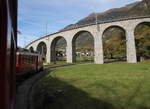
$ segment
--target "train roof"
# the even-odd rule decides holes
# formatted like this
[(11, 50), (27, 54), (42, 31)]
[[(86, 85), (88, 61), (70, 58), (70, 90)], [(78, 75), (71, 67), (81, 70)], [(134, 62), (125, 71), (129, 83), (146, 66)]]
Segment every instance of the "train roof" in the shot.
[(26, 55), (39, 56), (43, 56), (41, 54), (37, 53), (25, 52), (21, 52), (19, 50), (16, 54)]
[(35, 51), (31, 52), (30, 50), (24, 48), (18, 47), (17, 46), (18, 50), (17, 48), (17, 53), (15, 54), (28, 55), (35, 55), (33, 56), (37, 55), (37, 56), (41, 55), (42, 57), (42, 55)]

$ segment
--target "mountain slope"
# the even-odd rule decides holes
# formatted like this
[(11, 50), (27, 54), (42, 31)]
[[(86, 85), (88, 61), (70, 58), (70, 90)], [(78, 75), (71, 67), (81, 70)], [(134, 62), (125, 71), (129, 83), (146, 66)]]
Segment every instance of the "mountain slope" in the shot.
[[(86, 17), (82, 19), (75, 24), (68, 25), (67, 27), (63, 29), (70, 29), (75, 27), (93, 23), (97, 22), (96, 21), (96, 15), (99, 22), (102, 21), (112, 20), (122, 18), (132, 17), (139, 16), (143, 16), (150, 15), (150, 0), (144, 0), (140, 2), (136, 2), (125, 6), (121, 8), (119, 8), (111, 9), (105, 12), (101, 13), (93, 13)], [(111, 57), (121, 58), (126, 56), (125, 49), (126, 51), (126, 44), (125, 35), (124, 31), (123, 31), (118, 28), (111, 28), (111, 29), (104, 33), (103, 43), (104, 53), (107, 59), (108, 58), (113, 58)], [(135, 29), (135, 38), (137, 50), (137, 56), (139, 57), (143, 54), (144, 54), (143, 56), (147, 58), (150, 58), (150, 24), (142, 24)], [(88, 33), (83, 33), (85, 34), (80, 34), (76, 41), (76, 46), (78, 50), (81, 50), (89, 48), (92, 50), (93, 50), (93, 46), (94, 44)], [(61, 42), (60, 46), (61, 48), (63, 44)]]
[(141, 16), (150, 15), (150, 0), (143, 0), (142, 2), (138, 3), (139, 4), (135, 6), (129, 10), (126, 14), (126, 16)]
[(96, 15), (97, 17), (98, 22), (104, 21), (117, 19), (121, 18), (130, 17), (137, 16), (141, 16), (150, 15), (150, 0), (144, 0), (140, 2), (136, 2), (125, 6), (124, 7), (111, 9), (105, 12), (101, 13), (92, 13), (88, 16), (82, 19), (76, 23), (74, 24), (72, 24), (68, 26), (61, 30), (68, 29), (70, 29), (76, 27), (76, 26), (80, 26), (88, 24), (95, 23), (96, 21)]

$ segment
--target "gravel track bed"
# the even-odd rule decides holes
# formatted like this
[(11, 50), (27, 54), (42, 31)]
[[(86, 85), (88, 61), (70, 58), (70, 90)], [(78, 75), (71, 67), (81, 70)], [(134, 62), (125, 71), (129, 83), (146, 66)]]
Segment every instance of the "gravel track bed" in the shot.
[(44, 70), (44, 71), (39, 72), (28, 79), (26, 80), (18, 86), (17, 85), (16, 98), (16, 109), (33, 109), (32, 103), (30, 102), (31, 100), (29, 99), (33, 99), (30, 97), (32, 97), (31, 92), (32, 92), (32, 88), (33, 88), (36, 82), (37, 82), (43, 77), (47, 74), (49, 73), (56, 68), (61, 67), (73, 65), (75, 64), (67, 64), (65, 65), (61, 65), (51, 66), (47, 66)]

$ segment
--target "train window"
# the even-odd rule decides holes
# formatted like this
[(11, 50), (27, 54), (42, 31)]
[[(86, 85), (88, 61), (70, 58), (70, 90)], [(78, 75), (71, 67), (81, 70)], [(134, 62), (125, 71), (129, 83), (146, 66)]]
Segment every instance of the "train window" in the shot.
[(28, 56), (28, 60), (27, 60), (29, 64), (31, 63), (30, 60), (31, 56)]
[(30, 64), (34, 63), (33, 62), (33, 56), (30, 56), (29, 61)]
[(35, 63), (35, 57), (34, 55), (33, 60), (32, 62)]
[(34, 63), (34, 55), (32, 58), (32, 63)]
[(32, 57), (31, 55), (30, 60), (31, 65), (33, 63), (32, 59), (33, 61), (33, 55)]
[(21, 60), (22, 58), (22, 64), (28, 64), (29, 62), (29, 56), (23, 55), (25, 56), (22, 56)]
[(25, 64), (26, 64), (26, 56), (22, 56), (22, 63)]
[(30, 64), (30, 57), (32, 56), (27, 56), (27, 63)]
[(32, 56), (31, 61), (33, 64), (34, 62), (34, 56)]
[(26, 59), (26, 63), (28, 64), (30, 60), (30, 56), (27, 56)]
[(35, 60), (35, 57), (32, 57), (32, 61), (34, 64)]
[(30, 56), (30, 62), (32, 65), (32, 60), (33, 56)]
[(28, 56), (27, 63), (30, 64), (30, 56)]
[(27, 62), (27, 58), (28, 57), (24, 56), (24, 64), (28, 63)]
[(34, 59), (35, 57), (33, 55), (32, 59), (32, 63), (34, 63)]
[(21, 56), (21, 63), (24, 64), (24, 56)]

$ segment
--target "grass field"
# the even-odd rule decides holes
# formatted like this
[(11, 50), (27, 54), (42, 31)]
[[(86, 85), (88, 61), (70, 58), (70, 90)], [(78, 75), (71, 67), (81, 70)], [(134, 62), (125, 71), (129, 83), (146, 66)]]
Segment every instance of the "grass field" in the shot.
[(77, 56), (76, 58), (76, 62), (77, 64), (88, 63), (94, 63), (94, 57), (90, 56), (80, 56), (82, 57)]
[(91, 64), (87, 65), (78, 65), (59, 68), (51, 72), (38, 83), (35, 88), (36, 93), (34, 95), (34, 101), (36, 109), (40, 109), (41, 101), (43, 101), (42, 109), (98, 109), (150, 109), (150, 61), (145, 61), (145, 62), (134, 64), (130, 64), (123, 62), (117, 62), (100, 65)]

